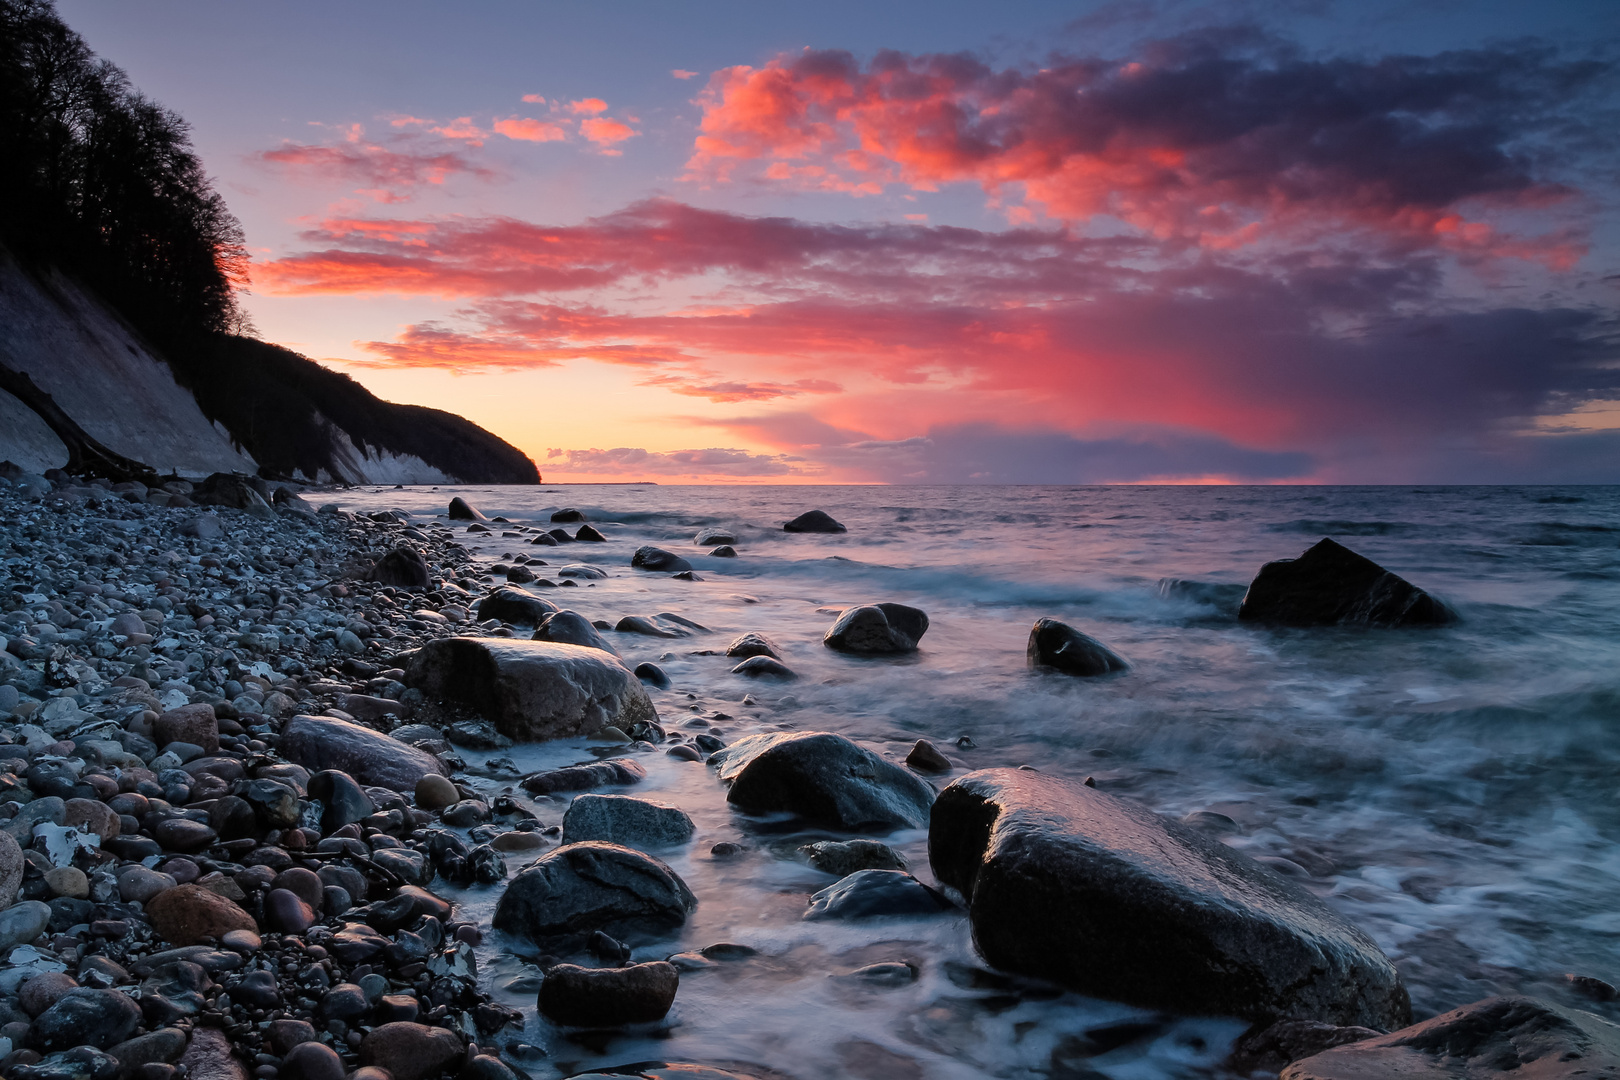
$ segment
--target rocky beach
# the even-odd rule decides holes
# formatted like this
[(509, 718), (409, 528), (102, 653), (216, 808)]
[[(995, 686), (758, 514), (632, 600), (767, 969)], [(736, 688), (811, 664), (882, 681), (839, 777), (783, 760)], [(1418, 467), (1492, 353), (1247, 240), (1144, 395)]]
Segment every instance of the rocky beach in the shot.
[[(1418, 927), (1411, 903), (1456, 907), (1478, 866), (1387, 880), (1373, 866), (1381, 846), (1417, 866), (1416, 841), (1314, 809), (1354, 795), (1332, 748), (1322, 743), (1266, 783), (1195, 779), (1136, 711), (1120, 720), (1107, 711), (1163, 679), (1152, 636), (1209, 647), (1210, 634), (1355, 635), (1374, 649), (1424, 650), (1480, 613), (1472, 598), (1433, 594), (1341, 544), (1285, 541), (1252, 584), (1169, 577), (1155, 585), (1153, 626), (1142, 630), (1094, 595), (1019, 599), (1005, 644), (946, 579), (822, 549), (875, 533), (870, 500), (795, 515), (748, 503), (686, 511), (641, 506), (657, 492), (592, 492), (618, 508), (560, 506), (510, 489), (318, 491), (225, 474), (153, 487), (11, 470), (0, 480), (0, 955), (0, 1072), (12, 1080), (513, 1080), (517, 1077), (1237, 1076), (1498, 1075), (1523, 1060), (1550, 1077), (1620, 1069), (1613, 989), (1601, 950), (1586, 966), (1488, 961)], [(1042, 694), (1080, 722), (1087, 750), (1013, 733)], [(1484, 818), (1452, 838), (1502, 853), (1518, 836)], [(1253, 747), (1192, 748), (1212, 776)], [(815, 582), (782, 561), (781, 542), (828, 576)]]

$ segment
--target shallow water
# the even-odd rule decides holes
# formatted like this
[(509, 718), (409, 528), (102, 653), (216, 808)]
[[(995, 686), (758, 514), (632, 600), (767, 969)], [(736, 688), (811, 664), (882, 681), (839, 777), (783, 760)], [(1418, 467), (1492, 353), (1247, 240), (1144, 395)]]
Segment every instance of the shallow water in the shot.
[[(728, 741), (760, 729), (833, 730), (899, 760), (919, 736), (937, 743), (960, 769), (1027, 764), (1083, 779), (1176, 816), (1210, 809), (1242, 827), (1226, 841), (1253, 854), (1285, 857), (1311, 875), (1306, 885), (1371, 934), (1398, 964), (1420, 1017), (1495, 993), (1521, 991), (1567, 1000), (1565, 971), (1620, 980), (1620, 488), (857, 488), (573, 487), (368, 489), (331, 496), (351, 509), (402, 508), (429, 519), (459, 493), (487, 514), (545, 528), (558, 506), (580, 507), (611, 541), (546, 549), (496, 535), (463, 539), (486, 563), (520, 551), (552, 562), (590, 561), (611, 574), (588, 588), (535, 590), (596, 620), (674, 611), (714, 631), (672, 641), (607, 633), (628, 662), (657, 661), (675, 682), (654, 698), (667, 728), (702, 721)], [(528, 1017), (527, 1037), (550, 1055), (530, 1069), (538, 1077), (645, 1059), (759, 1063), (798, 1077), (1210, 1076), (1243, 1025), (1219, 1020), (1168, 1020), (1122, 1006), (1000, 981), (979, 971), (963, 916), (846, 925), (800, 922), (808, 894), (833, 880), (793, 860), (795, 847), (830, 834), (785, 832), (731, 812), (708, 768), (648, 753), (649, 779), (633, 793), (682, 806), (699, 825), (695, 843), (662, 857), (690, 883), (701, 904), (681, 933), (637, 945), (637, 961), (727, 940), (755, 946), (760, 956), (683, 976), (674, 1011), (660, 1029), (597, 1041), (568, 1039), (534, 1014), (532, 948), (491, 933), (479, 953), (484, 977)], [(1462, 614), (1460, 625), (1431, 631), (1258, 630), (1208, 606), (1158, 597), (1161, 576), (1245, 584), (1265, 560), (1294, 556), (1327, 534), (1445, 599)], [(842, 606), (879, 600), (915, 604), (932, 622), (916, 657), (859, 660), (823, 649), (819, 638)], [(1031, 622), (1048, 614), (1104, 640), (1134, 665), (1125, 677), (1085, 681), (1027, 671), (1023, 651)], [(802, 679), (786, 686), (732, 676), (724, 644), (745, 630), (771, 635)], [(630, 553), (649, 542), (683, 554), (704, 580), (693, 583), (629, 568)], [(505, 753), (524, 771), (591, 758), (584, 741), (523, 745)], [(909, 986), (877, 989), (841, 975), (883, 960), (908, 960), (922, 972)], [(823, 508), (850, 527), (844, 536), (786, 535), (780, 523), (809, 508)], [(733, 528), (741, 558), (710, 559), (690, 542), (703, 526)], [(923, 832), (889, 838), (930, 882)], [(486, 925), (498, 888), (459, 892), (457, 901)], [(717, 860), (708, 849), (722, 839), (747, 843), (746, 855)], [(547, 824), (561, 821), (564, 802), (533, 804)], [(473, 764), (497, 754), (464, 751)]]

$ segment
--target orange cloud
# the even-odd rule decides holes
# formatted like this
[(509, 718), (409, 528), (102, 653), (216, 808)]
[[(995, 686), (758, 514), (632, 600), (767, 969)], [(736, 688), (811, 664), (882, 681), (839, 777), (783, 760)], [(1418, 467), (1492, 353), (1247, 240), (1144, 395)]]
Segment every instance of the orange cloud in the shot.
[[(599, 117), (580, 121), (580, 132), (585, 138), (601, 147), (608, 148), (615, 144), (641, 134), (626, 124), (609, 117)], [(616, 154), (620, 151), (605, 149), (604, 152)]]
[(537, 142), (564, 141), (567, 137), (567, 131), (558, 124), (537, 119), (514, 117), (496, 121), (493, 126), (494, 131), (513, 140)]
[(568, 106), (569, 111), (577, 115), (585, 115), (594, 116), (599, 115), (608, 109), (607, 103), (600, 98), (586, 98), (571, 102)]
[(542, 95), (536, 94), (524, 94), (521, 99), (524, 103), (535, 104), (543, 104), (547, 101)]

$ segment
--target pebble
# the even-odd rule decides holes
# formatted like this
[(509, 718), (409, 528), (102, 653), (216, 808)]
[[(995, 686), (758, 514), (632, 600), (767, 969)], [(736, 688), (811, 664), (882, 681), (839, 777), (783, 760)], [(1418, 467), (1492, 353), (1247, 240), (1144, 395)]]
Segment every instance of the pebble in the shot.
[(417, 783), (414, 794), (416, 804), (426, 810), (440, 810), (459, 801), (461, 797), (453, 783), (446, 777), (430, 773), (422, 777)]

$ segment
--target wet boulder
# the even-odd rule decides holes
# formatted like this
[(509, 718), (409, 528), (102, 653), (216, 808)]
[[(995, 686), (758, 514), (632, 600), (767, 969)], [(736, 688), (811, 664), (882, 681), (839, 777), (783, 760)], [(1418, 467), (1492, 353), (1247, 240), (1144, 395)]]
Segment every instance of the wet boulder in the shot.
[(332, 717), (295, 716), (286, 724), (277, 748), (283, 757), (314, 772), (329, 769), (345, 772), (362, 784), (384, 787), (397, 792), (413, 791), (421, 777), (429, 773), (443, 774), (444, 768), (433, 756), (370, 728)]
[(214, 473), (194, 487), (189, 499), (197, 505), (217, 505), (241, 510), (253, 516), (273, 521), (276, 515), (267, 500), (268, 483), (255, 477), (229, 473)]
[(569, 964), (556, 965), (547, 970), (537, 998), (538, 1010), (556, 1023), (579, 1027), (608, 1027), (657, 1021), (667, 1014), (674, 1001), (679, 981), (677, 969), (669, 962), (658, 961), (617, 968), (592, 969)]
[(783, 525), (784, 531), (792, 533), (843, 533), (848, 531), (846, 527), (821, 510), (810, 510)]
[(701, 547), (709, 547), (717, 545), (732, 545), (738, 542), (736, 535), (733, 531), (721, 528), (706, 528), (698, 532), (693, 539), (693, 545)]
[(431, 1080), (464, 1056), (465, 1046), (461, 1038), (447, 1028), (429, 1026), (413, 1022), (397, 1021), (376, 1027), (365, 1035), (359, 1049), (359, 1057), (362, 1064), (383, 1069), (396, 1080)]
[(778, 660), (782, 659), (780, 647), (770, 638), (757, 632), (750, 632), (739, 636), (729, 643), (726, 650), (726, 656), (741, 659), (746, 659), (758, 656), (766, 656)]
[(452, 498), (448, 506), (447, 513), (448, 518), (452, 520), (481, 521), (488, 520), (485, 516), (460, 496)]
[(858, 839), (849, 841), (822, 841), (800, 847), (799, 851), (815, 869), (841, 878), (867, 869), (906, 870), (907, 866), (903, 858), (889, 846), (878, 841)]
[(708, 763), (718, 769), (721, 782), (729, 783), (728, 802), (749, 813), (789, 812), (819, 824), (854, 831), (878, 831), (926, 827), (935, 791), (922, 779), (838, 734), (808, 732), (759, 734), (747, 737), (713, 754)]
[(230, 900), (200, 885), (182, 884), (164, 890), (146, 904), (146, 913), (155, 932), (165, 941), (182, 946), (197, 944), (208, 938), (217, 939), (234, 930), (257, 932), (258, 928), (252, 915)]
[(855, 872), (811, 896), (804, 918), (808, 920), (833, 919), (860, 919), (884, 916), (932, 916), (951, 908), (951, 904), (938, 892), (904, 871), (889, 869), (864, 869)]
[(792, 680), (798, 678), (797, 673), (780, 661), (767, 656), (753, 656), (743, 661), (731, 669), (731, 673), (754, 678), (772, 678), (782, 680)]
[(1030, 633), (1027, 646), (1028, 665), (1032, 668), (1045, 668), (1080, 677), (1093, 677), (1129, 670), (1127, 662), (1099, 641), (1066, 624), (1050, 618), (1041, 618), (1036, 621)]
[(1266, 624), (1299, 627), (1342, 625), (1385, 627), (1435, 626), (1455, 622), (1457, 616), (1449, 607), (1418, 587), (1327, 537), (1296, 558), (1265, 563), (1247, 590), (1237, 613), (1240, 620)]
[(565, 844), (591, 840), (607, 842), (640, 849), (656, 849), (680, 846), (690, 841), (695, 831), (693, 820), (679, 808), (628, 796), (592, 794), (581, 794), (574, 799), (564, 817), (562, 840)]
[(1337, 1046), (1293, 1063), (1282, 1071), (1282, 1080), (1371, 1080), (1384, 1077), (1482, 1080), (1517, 1077), (1551, 1080), (1620, 1076), (1620, 1026), (1596, 1015), (1523, 996), (1503, 996), (1475, 1002), (1398, 1031)]
[(134, 1034), (142, 1019), (141, 1007), (126, 994), (110, 989), (77, 988), (64, 994), (34, 1020), (29, 1035), (34, 1044), (44, 1051), (57, 1051), (88, 1044), (103, 1050), (123, 1042)]
[(685, 559), (667, 550), (652, 546), (644, 546), (637, 549), (632, 557), (631, 563), (632, 567), (650, 571), (665, 572), (679, 572), (692, 570), (691, 564)]
[(916, 650), (929, 625), (928, 615), (918, 609), (892, 602), (852, 607), (844, 610), (824, 636), (823, 643), (829, 648), (843, 652), (878, 654), (911, 652)]
[(1084, 784), (1027, 770), (989, 769), (968, 774), (946, 788), (933, 806), (928, 853), (937, 880), (958, 890), (967, 901), (976, 947), (996, 967), (1057, 982), (1085, 994), (1176, 1013), (1234, 1015), (1253, 1020), (1293, 1019), (1390, 1029), (1410, 1020), (1408, 996), (1394, 967), (1372, 940), (1298, 885), (1204, 834)]
[(476, 610), (476, 616), (479, 621), (497, 619), (504, 623), (522, 626), (539, 626), (547, 616), (559, 610), (555, 605), (521, 590), (502, 586), (479, 600)]
[(554, 523), (581, 523), (587, 520), (586, 515), (576, 508), (562, 508), (550, 514), (550, 521)]
[(625, 730), (638, 723), (658, 721), (656, 712), (643, 684), (610, 653), (580, 645), (498, 638), (442, 638), (427, 643), (414, 654), (407, 669), (406, 681), (426, 693), (467, 703), (492, 720), (501, 733), (513, 739), (534, 740), (594, 733), (609, 725)]
[(599, 930), (620, 938), (632, 933), (659, 933), (681, 926), (698, 901), (683, 880), (657, 858), (618, 845), (593, 841), (562, 845), (542, 857), (507, 884), (492, 919), (494, 928), (539, 942), (561, 937), (583, 935)]
[(617, 650), (603, 638), (591, 622), (578, 612), (563, 608), (546, 617), (538, 626), (532, 640), (596, 649), (614, 656), (618, 655)]
[[(322, 834), (330, 834), (346, 825), (360, 822), (377, 810), (372, 801), (352, 776), (342, 770), (322, 770), (312, 775), (307, 786), (309, 796), (313, 803), (318, 804), (320, 827)], [(419, 778), (411, 790), (416, 791), (422, 779), (436, 774), (428, 773)]]
[(428, 589), (431, 583), (430, 569), (422, 555), (414, 549), (402, 546), (392, 549), (375, 563), (368, 576), (370, 580), (383, 585), (409, 589)]
[(520, 780), (520, 787), (532, 794), (547, 795), (589, 790), (601, 786), (619, 786), (639, 783), (646, 775), (645, 769), (638, 763), (630, 759), (608, 759), (533, 773)]

